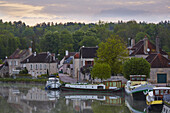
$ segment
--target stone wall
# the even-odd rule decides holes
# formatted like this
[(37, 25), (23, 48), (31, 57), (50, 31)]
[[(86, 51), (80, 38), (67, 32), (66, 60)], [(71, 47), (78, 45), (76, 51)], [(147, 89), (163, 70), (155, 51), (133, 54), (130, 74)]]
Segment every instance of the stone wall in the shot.
[(157, 83), (157, 74), (167, 74), (167, 83), (170, 83), (170, 68), (151, 68), (150, 77), (149, 82), (153, 83)]

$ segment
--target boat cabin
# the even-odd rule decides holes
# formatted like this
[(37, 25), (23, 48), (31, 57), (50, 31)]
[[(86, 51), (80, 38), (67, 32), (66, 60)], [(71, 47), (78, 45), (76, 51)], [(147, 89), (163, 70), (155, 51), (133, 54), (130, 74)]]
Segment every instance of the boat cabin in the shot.
[(130, 75), (130, 80), (133, 81), (146, 81), (147, 80), (146, 75)]
[(118, 88), (122, 88), (122, 81), (120, 80), (116, 81), (103, 81), (103, 83), (106, 87), (106, 89), (111, 89)]
[(170, 87), (157, 87), (153, 88), (153, 95), (163, 98), (163, 94), (164, 95), (170, 94)]

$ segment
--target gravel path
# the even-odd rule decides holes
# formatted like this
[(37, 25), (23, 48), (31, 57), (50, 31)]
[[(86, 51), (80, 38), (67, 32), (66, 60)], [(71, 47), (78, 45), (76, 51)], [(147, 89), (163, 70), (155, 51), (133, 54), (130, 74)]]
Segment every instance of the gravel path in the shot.
[(77, 80), (65, 74), (61, 74), (60, 72), (59, 76), (60, 80), (64, 82), (71, 83), (76, 83), (77, 81)]

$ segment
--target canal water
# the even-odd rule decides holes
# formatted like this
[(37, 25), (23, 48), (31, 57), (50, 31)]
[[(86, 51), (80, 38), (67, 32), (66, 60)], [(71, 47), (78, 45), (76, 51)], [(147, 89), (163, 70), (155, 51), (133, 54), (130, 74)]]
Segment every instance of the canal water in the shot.
[(134, 100), (129, 96), (125, 95), (123, 91), (119, 93), (108, 93), (102, 94), (98, 93), (94, 93), (88, 92), (90, 93), (78, 92), (70, 92), (52, 91), (48, 91), (44, 90), (44, 86), (42, 85), (38, 85), (18, 84), (8, 84), (0, 83), (0, 113), (145, 113), (158, 113), (162, 111), (150, 111), (146, 110), (147, 106), (145, 101), (140, 101)]

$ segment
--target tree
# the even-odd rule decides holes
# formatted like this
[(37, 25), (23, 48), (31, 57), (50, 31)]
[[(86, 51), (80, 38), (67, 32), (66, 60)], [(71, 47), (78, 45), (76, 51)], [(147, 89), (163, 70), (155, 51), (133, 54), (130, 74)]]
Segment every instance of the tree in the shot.
[(127, 52), (125, 44), (121, 41), (119, 36), (115, 35), (116, 36), (112, 36), (105, 41), (107, 42), (101, 42), (99, 45), (99, 47), (97, 51), (97, 55), (98, 59), (97, 62), (100, 62), (109, 64), (111, 68), (112, 73), (117, 74), (118, 74), (122, 72), (122, 62), (124, 61), (126, 56), (128, 55)]
[(83, 40), (81, 41), (79, 45), (81, 46), (92, 47), (93, 47), (99, 44), (99, 39), (94, 38), (96, 37), (90, 36), (84, 36)]
[(0, 60), (0, 64), (2, 64), (3, 63), (1, 59)]
[(128, 76), (133, 75), (146, 75), (148, 79), (150, 72), (150, 66), (149, 62), (146, 61), (146, 59), (140, 58), (130, 58), (132, 59), (128, 59), (123, 65), (123, 73), (125, 78), (129, 79), (130, 77)]
[(150, 36), (146, 33), (142, 32), (138, 32), (136, 35), (136, 39), (135, 37), (136, 42), (137, 42), (144, 38), (146, 36), (150, 41)]
[(110, 78), (111, 74), (111, 69), (109, 65), (110, 64), (104, 63), (95, 63), (95, 64), (92, 69), (91, 74), (92, 78), (100, 78), (101, 80)]

